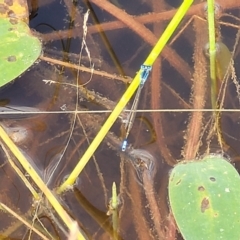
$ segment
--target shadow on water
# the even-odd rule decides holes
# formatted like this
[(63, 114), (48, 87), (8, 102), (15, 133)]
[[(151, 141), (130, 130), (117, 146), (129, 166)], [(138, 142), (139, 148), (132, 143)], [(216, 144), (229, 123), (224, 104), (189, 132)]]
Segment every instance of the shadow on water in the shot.
[[(208, 72), (207, 59), (202, 52), (207, 40), (207, 32), (206, 21), (196, 18), (184, 28), (193, 13), (204, 18), (203, 4), (196, 0), (191, 13), (187, 16), (153, 68), (151, 75), (142, 92), (138, 108), (139, 109), (128, 139), (129, 144), (126, 152), (122, 152), (121, 147), (124, 136), (123, 122), (127, 119), (127, 112), (123, 112), (95, 153), (81, 174), (73, 190), (60, 197), (62, 204), (72, 218), (76, 220), (88, 239), (181, 239), (169, 211), (167, 192), (169, 171), (178, 162), (185, 158), (197, 158), (209, 151), (225, 154), (238, 166), (239, 154), (239, 112), (222, 112), (220, 126), (224, 143), (221, 147), (210, 131), (212, 126), (212, 112), (201, 112), (200, 120), (192, 120), (195, 116), (193, 110), (197, 105), (195, 96), (201, 94), (195, 87), (198, 79), (202, 87), (202, 108), (210, 108), (209, 76), (197, 78), (199, 72)], [(92, 58), (89, 62), (88, 52), (84, 49), (80, 65), (87, 67), (94, 65), (96, 70), (101, 71), (99, 75), (70, 69), (53, 62), (40, 60), (19, 78), (1, 90), (0, 108), (1, 112), (15, 111), (11, 115), (1, 114), (1, 124), (29, 161), (51, 189), (57, 187), (72, 170), (109, 115), (106, 110), (112, 110), (128, 85), (128, 78), (119, 77), (122, 74), (133, 77), (173, 15), (173, 7), (167, 2), (139, 1), (132, 3), (128, 1), (109, 1), (119, 8), (117, 15), (125, 13), (137, 15), (128, 25), (119, 21), (106, 10), (101, 9), (102, 0), (87, 1), (32, 1), (30, 26), (43, 41), (43, 55), (56, 60), (78, 64), (83, 35), (82, 27), (84, 14), (89, 7), (91, 11), (88, 21), (88, 34), (86, 38), (86, 44)], [(55, 239), (66, 239), (67, 231), (50, 206), (45, 201), (37, 208), (33, 206), (31, 195), (10, 165), (5, 150), (1, 147), (1, 189), (0, 200), (32, 223), (34, 214), (38, 216), (38, 220), (34, 220), (34, 225), (43, 232), (42, 224)], [(222, 3), (224, 16), (218, 20), (221, 24), (221, 39), (233, 53), (236, 75), (239, 76), (239, 47), (233, 48), (238, 31), (239, 21), (226, 14), (232, 13), (239, 18), (239, 5)], [(0, 230), (1, 236), (15, 239), (40, 239), (8, 214), (0, 212)], [(111, 216), (107, 215), (113, 181), (116, 182), (119, 195), (119, 232), (114, 238)], [(240, 99), (236, 92), (237, 78), (235, 84), (229, 77), (226, 81), (226, 91), (219, 96), (224, 98), (223, 105), (225, 109), (239, 109)], [(134, 25), (141, 22), (142, 34), (137, 34)], [(192, 129), (200, 129), (195, 138), (191, 135)], [(78, 114), (73, 113), (78, 102), (77, 110), (86, 111)], [(43, 111), (58, 111), (58, 113), (47, 113)], [(202, 24), (201, 33), (196, 29)], [(127, 109), (131, 108), (132, 101), (128, 104)], [(190, 142), (196, 144), (189, 147)], [(99, 33), (100, 28), (105, 31)], [(98, 113), (89, 111), (103, 111)], [(100, 22), (101, 26), (95, 27)], [(165, 111), (154, 111), (161, 109)]]

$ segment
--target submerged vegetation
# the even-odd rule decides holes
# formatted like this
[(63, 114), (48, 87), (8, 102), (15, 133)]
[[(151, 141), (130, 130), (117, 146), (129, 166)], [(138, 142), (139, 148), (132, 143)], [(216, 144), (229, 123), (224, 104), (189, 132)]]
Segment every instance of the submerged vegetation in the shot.
[[(228, 159), (238, 170), (239, 152), (239, 110), (240, 100), (239, 79), (239, 18), (240, 2), (219, 0), (215, 8), (215, 22), (216, 52), (214, 66), (216, 84), (213, 92), (209, 53), (209, 43), (206, 3), (201, 1), (195, 1), (153, 65), (147, 81), (139, 94), (136, 114), (132, 119), (130, 131), (126, 134), (126, 126), (134, 99), (130, 100), (96, 150), (89, 156), (90, 160), (83, 168), (74, 185), (66, 191), (62, 192), (60, 186), (69, 177), (125, 91), (179, 7), (171, 5), (170, 1), (110, 1), (103, 0), (63, 1), (41, 1), (33, 0), (29, 2), (30, 24), (33, 35), (40, 39), (42, 44), (42, 53), (38, 60), (25, 72), (11, 83), (1, 88), (0, 108), (1, 164), (0, 220), (0, 239), (167, 239), (182, 239), (169, 204), (168, 195), (169, 174), (173, 167), (173, 172), (195, 159), (201, 159), (205, 156)], [(209, 208), (209, 198), (203, 198), (201, 211), (206, 212)], [(127, 135), (127, 148), (122, 152), (122, 145)], [(19, 164), (18, 159), (26, 163)]]

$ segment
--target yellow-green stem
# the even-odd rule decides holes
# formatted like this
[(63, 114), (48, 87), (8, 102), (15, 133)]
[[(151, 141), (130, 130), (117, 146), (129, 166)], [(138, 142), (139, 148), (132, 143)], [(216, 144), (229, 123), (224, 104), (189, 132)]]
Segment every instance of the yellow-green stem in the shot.
[(216, 65), (216, 49), (215, 30), (215, 23), (214, 4), (214, 0), (208, 0), (208, 9), (207, 7), (208, 15), (208, 19), (209, 39), (209, 48), (210, 64), (210, 68), (211, 88), (211, 100), (212, 108), (215, 109), (216, 109), (217, 104), (216, 101), (217, 92)]
[[(3, 128), (0, 125), (0, 137), (2, 140), (10, 150), (12, 153), (20, 163), (25, 170), (30, 176), (35, 183), (44, 194), (55, 210), (63, 221), (68, 227), (70, 229), (71, 226), (73, 221), (64, 209), (60, 203), (52, 192), (46, 185), (37, 172), (31, 165), (20, 150), (10, 138)], [(77, 239), (79, 240), (83, 240), (85, 239), (83, 235), (82, 235), (80, 231), (78, 231), (77, 235)]]
[[(126, 91), (123, 95), (111, 114), (110, 115), (96, 136), (82, 157), (74, 169), (62, 185), (58, 188), (57, 192), (60, 193), (64, 191), (72, 185), (73, 185), (76, 180), (78, 176), (82, 171), (89, 160), (112, 126), (122, 111), (133, 95), (140, 84), (140, 73), (139, 71)], [(144, 63), (143, 65), (152, 66), (154, 62), (179, 24), (182, 19), (191, 5), (194, 0), (185, 0), (180, 7), (171, 21), (151, 52)]]

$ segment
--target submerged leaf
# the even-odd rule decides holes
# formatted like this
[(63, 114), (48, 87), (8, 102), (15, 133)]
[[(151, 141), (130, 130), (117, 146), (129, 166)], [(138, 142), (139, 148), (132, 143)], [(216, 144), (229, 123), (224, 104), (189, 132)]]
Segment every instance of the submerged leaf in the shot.
[(222, 82), (224, 79), (226, 73), (227, 73), (229, 66), (230, 62), (231, 64), (231, 60), (232, 56), (231, 53), (228, 48), (224, 43), (220, 42), (217, 43), (216, 60), (216, 71), (218, 82), (218, 89), (220, 89), (220, 86)]
[(191, 239), (189, 240), (200, 239), (229, 239), (234, 240), (240, 239), (240, 178), (234, 167), (221, 156), (211, 155), (199, 161), (185, 162), (178, 164), (171, 172), (169, 183), (169, 197), (171, 208), (179, 229), (185, 239)]
[(37, 37), (33, 36), (27, 24), (19, 20), (10, 18), (0, 18), (0, 71), (1, 75), (0, 80), (0, 88), (17, 77), (25, 71), (36, 61), (39, 56), (41, 52), (41, 43)]

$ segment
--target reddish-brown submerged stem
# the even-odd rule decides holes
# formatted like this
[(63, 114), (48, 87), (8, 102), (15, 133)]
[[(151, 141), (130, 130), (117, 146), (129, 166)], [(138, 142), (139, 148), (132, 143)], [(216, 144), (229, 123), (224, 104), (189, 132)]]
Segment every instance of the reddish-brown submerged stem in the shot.
[(144, 209), (141, 194), (140, 187), (139, 183), (136, 180), (136, 172), (135, 172), (133, 167), (128, 168), (129, 178), (129, 192), (130, 192), (129, 196), (131, 200), (131, 205), (132, 203), (131, 210), (132, 214), (135, 228), (138, 235), (138, 239), (141, 240), (149, 239), (153, 239), (151, 235), (151, 230), (150, 232), (149, 226), (146, 220), (147, 219), (143, 217), (144, 215), (143, 211)]
[[(146, 42), (153, 46), (155, 45), (158, 39), (149, 29), (142, 24), (137, 21), (134, 17), (128, 14), (122, 10), (116, 7), (116, 6), (105, 0), (93, 0), (89, 1), (91, 2), (102, 8), (117, 18), (136, 33)], [(191, 75), (191, 70), (187, 63), (173, 50), (167, 46), (166, 45), (162, 53), (164, 58), (168, 60), (175, 69), (186, 79), (190, 79)]]
[[(169, 20), (173, 17), (176, 12), (176, 9), (172, 10), (171, 10), (163, 12), (158, 12), (150, 13), (139, 16), (133, 16), (134, 19), (140, 23), (144, 24), (157, 22)], [(41, 35), (44, 40), (44, 41), (57, 40), (60, 38), (67, 38), (69, 34), (69, 30), (61, 30), (63, 31), (59, 31), (57, 35), (56, 32), (52, 33), (44, 34)], [(106, 31), (119, 29), (128, 27), (121, 21), (114, 21), (110, 22), (102, 23), (101, 26), (102, 30)], [(186, 14), (185, 16), (194, 16), (192, 15), (204, 16), (204, 13), (203, 8), (205, 4), (205, 2), (203, 3), (197, 4), (192, 6)], [(240, 1), (230, 0), (231, 1), (219, 0), (218, 3), (221, 7), (225, 10), (238, 7), (240, 6)], [(82, 30), (82, 27), (77, 28), (73, 29), (70, 32), (72, 37), (77, 37)], [(95, 26), (89, 26), (88, 28), (88, 32), (91, 33), (97, 33), (99, 29)]]
[[(157, 141), (160, 151), (165, 162), (172, 166), (176, 163), (173, 158), (165, 142), (161, 117), (161, 113), (153, 112), (152, 114), (153, 122), (157, 137)], [(151, 105), (152, 109), (160, 109), (161, 107), (161, 65), (160, 60), (157, 60), (153, 68), (152, 72), (151, 93)]]
[(157, 203), (156, 198), (155, 190), (153, 187), (153, 182), (151, 178), (149, 176), (148, 170), (144, 170), (142, 174), (143, 183), (144, 189), (145, 194), (148, 201), (151, 217), (151, 218), (154, 223), (154, 230), (157, 234), (158, 235), (158, 239), (164, 239), (164, 230), (162, 224), (163, 223), (162, 220), (160, 213), (159, 207)]
[[(152, 186), (148, 186), (150, 185), (147, 176), (146, 171), (143, 174), (143, 181), (145, 189), (145, 193), (149, 203), (149, 206), (151, 206), (152, 215), (155, 228), (158, 234), (159, 238), (164, 239), (168, 233), (168, 228), (165, 232), (164, 222), (162, 214), (165, 209), (161, 204), (162, 199), (159, 201), (159, 195), (156, 196), (153, 191), (151, 195)], [(161, 58), (158, 58), (153, 67), (152, 73), (151, 90), (151, 105), (153, 109), (161, 109), (161, 101), (162, 79), (162, 65)], [(152, 114), (154, 126), (156, 132), (157, 138), (157, 143), (161, 153), (164, 159), (169, 165), (173, 165), (175, 162), (171, 155), (171, 154), (165, 142), (164, 135), (162, 127), (162, 123), (161, 114), (158, 113)], [(164, 9), (166, 7), (163, 1), (152, 1), (153, 11), (157, 13), (160, 9)], [(163, 28), (163, 25), (159, 23), (155, 23), (153, 27), (154, 33), (155, 35), (159, 35)], [(163, 199), (166, 200), (166, 196), (164, 195)], [(159, 222), (160, 226), (156, 224)], [(174, 233), (175, 231), (172, 229)]]
[(168, 240), (175, 240), (176, 238), (176, 232), (177, 226), (173, 215), (172, 212), (170, 212), (168, 218), (168, 226), (166, 228), (166, 234), (165, 239)]
[(118, 76), (114, 74), (110, 74), (106, 72), (93, 69), (82, 66), (77, 65), (77, 64), (66, 62), (59, 60), (51, 58), (44, 56), (40, 56), (40, 59), (52, 64), (54, 64), (69, 68), (74, 69), (85, 72), (91, 73), (111, 79), (118, 80), (119, 80), (126, 83), (129, 83), (131, 79), (128, 77)]
[[(207, 27), (205, 22), (199, 21), (197, 18), (194, 22), (194, 27), (196, 34), (195, 46), (194, 59), (195, 64), (194, 64), (193, 87), (193, 91), (192, 95), (193, 99), (193, 109), (203, 109), (205, 104), (206, 81), (207, 77), (207, 64), (206, 59), (203, 53), (202, 48), (208, 41), (207, 29), (205, 28)], [(200, 135), (202, 127), (203, 116), (203, 112), (198, 111), (192, 113), (188, 127), (186, 137), (186, 143), (183, 151), (183, 155), (184, 159), (189, 160), (193, 159), (196, 157), (200, 144)], [(202, 32), (206, 30), (206, 33)]]
[[(177, 10), (177, 9), (167, 11), (163, 12), (157, 12), (149, 13), (139, 16), (134, 16), (133, 18), (137, 21), (143, 24), (160, 22), (161, 21), (166, 21), (172, 19), (172, 18), (175, 14)], [(185, 16), (191, 16), (196, 15), (204, 17), (204, 7), (206, 3), (204, 2), (199, 4), (193, 5), (190, 8), (187, 12)], [(124, 28), (127, 26), (121, 22), (123, 21), (111, 21), (113, 22), (109, 22), (101, 24), (101, 26), (104, 31), (120, 29), (120, 28)], [(225, 10), (238, 7), (240, 6), (240, 2), (238, 2), (234, 0), (227, 1), (223, 0), (219, 0), (218, 3), (221, 7), (221, 8)], [(89, 28), (89, 31), (95, 31), (93, 26)]]
[(104, 0), (91, 0), (89, 1), (95, 4), (100, 8), (104, 9), (105, 10), (110, 14), (114, 16), (125, 24), (131, 29), (139, 35), (148, 42), (152, 44), (155, 44), (157, 40), (156, 38), (151, 31), (136, 20), (131, 16), (124, 11), (112, 4), (108, 1)]

